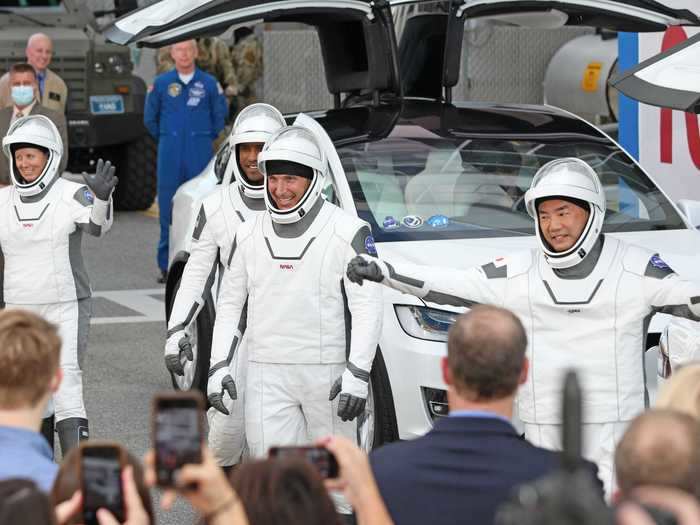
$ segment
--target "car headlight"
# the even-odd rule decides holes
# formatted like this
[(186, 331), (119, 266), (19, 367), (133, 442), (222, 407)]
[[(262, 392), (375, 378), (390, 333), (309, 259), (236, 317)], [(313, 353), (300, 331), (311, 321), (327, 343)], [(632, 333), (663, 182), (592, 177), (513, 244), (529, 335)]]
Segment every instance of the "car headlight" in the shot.
[(95, 62), (93, 68), (94, 66), (94, 69), (95, 73), (99, 74), (103, 74), (105, 70), (102, 62)]
[(117, 74), (123, 74), (126, 69), (123, 60), (121, 56), (117, 55), (110, 55), (107, 59), (107, 63), (108, 63), (112, 71)]
[(436, 309), (422, 306), (408, 305), (396, 305), (395, 309), (397, 317), (402, 328), (408, 335), (417, 338), (431, 341), (446, 342), (448, 337), (448, 332), (450, 328), (460, 314), (460, 313)]

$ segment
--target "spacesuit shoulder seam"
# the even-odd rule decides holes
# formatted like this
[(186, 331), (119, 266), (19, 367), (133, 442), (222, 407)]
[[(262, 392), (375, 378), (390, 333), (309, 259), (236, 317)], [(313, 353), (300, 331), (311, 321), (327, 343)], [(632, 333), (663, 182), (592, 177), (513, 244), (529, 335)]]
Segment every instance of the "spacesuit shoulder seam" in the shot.
[(622, 257), (623, 266), (624, 270), (638, 276), (643, 276), (650, 260), (654, 253), (647, 249), (631, 244), (624, 243), (622, 246), (624, 253)]
[(353, 240), (358, 231), (367, 226), (371, 233), (371, 229), (368, 223), (354, 216), (339, 208), (335, 212), (341, 214), (339, 218), (335, 222), (334, 233), (349, 244)]
[[(506, 279), (509, 279), (528, 273), (532, 266), (535, 259), (533, 250), (523, 250), (512, 253), (505, 258), (505, 265), (507, 269)], [(491, 264), (495, 264), (494, 260)]]
[(202, 201), (202, 206), (203, 206), (208, 217), (213, 216), (221, 207), (221, 191), (216, 191), (211, 194), (206, 196)]

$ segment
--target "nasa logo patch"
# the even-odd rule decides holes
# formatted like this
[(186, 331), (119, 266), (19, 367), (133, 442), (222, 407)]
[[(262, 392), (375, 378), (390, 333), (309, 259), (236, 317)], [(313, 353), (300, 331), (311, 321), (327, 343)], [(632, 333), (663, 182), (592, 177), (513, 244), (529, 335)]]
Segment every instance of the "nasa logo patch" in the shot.
[(94, 197), (91, 191), (87, 189), (85, 189), (84, 192), (84, 198), (90, 203), (94, 203)]
[(670, 266), (657, 255), (653, 255), (650, 260), (651, 265), (659, 269), (664, 270), (671, 270)]
[(176, 83), (171, 83), (168, 87), (167, 91), (169, 95), (170, 96), (174, 98), (180, 95), (180, 94), (182, 90), (182, 86), (178, 83), (174, 82)]
[(377, 253), (375, 243), (373, 238), (370, 234), (365, 238), (364, 245), (368, 254), (373, 256), (377, 256)]

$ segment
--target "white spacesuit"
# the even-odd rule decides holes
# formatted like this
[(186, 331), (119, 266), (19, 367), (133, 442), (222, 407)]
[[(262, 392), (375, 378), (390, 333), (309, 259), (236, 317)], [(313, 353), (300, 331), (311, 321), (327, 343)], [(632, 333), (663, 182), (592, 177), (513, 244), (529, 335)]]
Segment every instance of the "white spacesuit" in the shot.
[[(304, 127), (292, 126), (282, 129), (267, 142), (259, 158), (260, 169), (265, 175), (265, 199), (269, 212), (239, 226), (232, 248), (230, 265), (225, 273), (217, 306), (208, 394), (213, 406), (219, 408), (226, 391), (230, 396), (232, 379), (225, 366), (236, 349), (236, 325), (247, 303), (248, 378), (245, 407), (246, 431), (251, 456), (264, 456), (270, 446), (309, 444), (322, 436), (341, 434), (355, 439), (357, 425), (350, 421), (364, 412), (372, 364), (381, 329), (381, 288), (377, 286), (361, 287), (348, 281), (344, 274), (348, 263), (357, 254), (376, 253), (369, 227), (362, 221), (323, 199), (321, 193), (327, 166), (326, 156), (314, 134)], [(269, 178), (281, 174), (308, 178), (310, 184), (293, 207), (279, 207), (269, 191)]]
[[(89, 325), (91, 288), (81, 254), (82, 232), (101, 237), (112, 225), (111, 194), (116, 182), (113, 167), (100, 161), (95, 175), (84, 175), (86, 186), (62, 179), (58, 170), (63, 152), (60, 134), (54, 124), (46, 117), (36, 115), (16, 120), (2, 141), (3, 151), (9, 160), (12, 185), (0, 190), (0, 247), (2, 259), (2, 300), (7, 308), (21, 308), (32, 311), (59, 326), (62, 341), (61, 364), (64, 378), (54, 399), (56, 427), (64, 454), (80, 440), (88, 438), (88, 424), (83, 400), (81, 363), (86, 351)], [(23, 178), (14, 153), (26, 148), (43, 151), (47, 158), (44, 168), (33, 181)], [(53, 444), (53, 421), (45, 422), (44, 428), (48, 441)]]
[[(531, 364), (528, 379), (518, 392), (518, 415), (525, 424), (525, 436), (536, 445), (560, 449), (560, 425), (561, 387), (566, 370), (575, 367), (582, 382), (585, 455), (598, 463), (602, 479), (609, 493), (613, 479), (612, 454), (626, 424), (645, 408), (644, 356), (646, 328), (653, 312), (664, 312), (700, 321), (700, 284), (683, 280), (655, 253), (600, 234), (606, 206), (603, 188), (594, 170), (581, 160), (569, 158), (552, 161), (539, 170), (525, 196), (528, 213), (535, 219), (539, 249), (498, 259), (482, 266), (465, 270), (430, 268), (355, 258), (348, 269), (348, 276), (357, 283), (367, 278), (434, 303), (467, 306), (476, 303), (496, 304), (512, 310), (523, 323), (529, 339), (528, 356)], [(588, 220), (580, 236), (567, 251), (554, 252), (541, 233), (537, 209), (540, 202), (549, 199), (570, 199), (589, 204)]]
[[(278, 110), (270, 105), (258, 103), (246, 107), (236, 118), (229, 140), (232, 154), (226, 167), (221, 186), (203, 200), (194, 228), (190, 256), (184, 269), (168, 323), (168, 336), (165, 348), (165, 366), (174, 374), (182, 376), (194, 357), (188, 335), (195, 329), (195, 321), (213, 284), (218, 269), (222, 270), (227, 261), (228, 253), (239, 225), (265, 209), (263, 183), (256, 184), (247, 178), (240, 163), (239, 145), (246, 143), (263, 143), (276, 131), (286, 125), (284, 118)], [(238, 349), (236, 359), (231, 362), (232, 375), (239, 386), (237, 394), (241, 402), (239, 410), (231, 410), (232, 400), (227, 402), (228, 416), (216, 410), (209, 410), (209, 444), (220, 466), (229, 466), (238, 463), (245, 448), (245, 440), (242, 403), (245, 380), (245, 343)], [(243, 332), (243, 323), (238, 331)]]

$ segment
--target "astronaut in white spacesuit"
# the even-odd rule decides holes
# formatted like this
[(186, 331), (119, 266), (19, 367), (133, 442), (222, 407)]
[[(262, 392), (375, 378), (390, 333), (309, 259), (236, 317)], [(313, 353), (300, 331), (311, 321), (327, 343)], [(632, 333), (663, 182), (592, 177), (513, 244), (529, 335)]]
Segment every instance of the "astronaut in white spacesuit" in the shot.
[[(32, 115), (15, 121), (2, 141), (2, 148), (9, 161), (12, 185), (0, 189), (0, 256), (2, 260), (2, 301), (6, 308), (22, 308), (33, 312), (58, 325), (62, 343), (60, 363), (64, 377), (58, 392), (54, 395), (55, 425), (64, 454), (81, 440), (89, 438), (88, 424), (83, 398), (81, 363), (86, 352), (90, 315), (90, 285), (81, 254), (82, 232), (99, 237), (108, 231), (112, 223), (111, 194), (117, 182), (111, 163), (98, 162), (95, 174), (84, 174), (85, 185), (74, 183), (60, 177), (58, 170), (63, 152), (61, 137), (55, 125), (46, 116)], [(53, 446), (53, 417), (48, 413), (41, 430)]]
[(352, 421), (364, 412), (372, 364), (381, 329), (381, 286), (362, 287), (352, 283), (344, 276), (347, 265), (356, 254), (376, 254), (368, 225), (323, 199), (321, 194), (328, 164), (325, 151), (312, 131), (299, 125), (282, 128), (270, 138), (259, 157), (260, 168), (265, 177), (265, 199), (268, 211), (241, 225), (236, 233), (219, 297), (214, 331), (208, 397), (213, 407), (223, 411), (225, 397), (236, 398), (236, 390), (228, 365), (237, 346), (237, 325), (247, 303), (248, 372), (245, 405), (246, 434), (252, 457), (264, 456), (270, 446), (308, 444), (325, 435), (340, 434), (355, 439), (357, 424)]
[[(168, 333), (165, 349), (165, 364), (171, 373), (181, 376), (185, 375), (185, 366), (194, 359), (189, 333), (196, 328), (195, 321), (205, 302), (218, 270), (224, 270), (236, 230), (240, 224), (265, 210), (263, 175), (258, 169), (257, 158), (266, 140), (276, 131), (286, 125), (284, 118), (276, 108), (266, 104), (258, 103), (246, 107), (236, 118), (229, 139), (231, 155), (224, 174), (221, 186), (203, 200), (194, 227), (190, 256), (184, 269), (168, 323)], [(236, 409), (232, 410), (233, 399), (225, 403), (226, 413), (211, 409), (208, 413), (209, 425), (209, 444), (219, 464), (223, 466), (231, 466), (238, 463), (245, 448), (245, 439), (243, 413), (243, 388), (245, 384), (245, 343), (237, 349), (236, 359), (231, 361), (231, 373), (238, 388), (237, 394), (241, 402)], [(245, 328), (243, 323), (238, 330), (240, 339)]]
[(524, 423), (526, 437), (535, 444), (549, 448), (560, 448), (560, 394), (565, 371), (573, 367), (580, 373), (583, 389), (584, 455), (598, 464), (608, 495), (613, 483), (613, 450), (627, 423), (645, 408), (644, 352), (647, 322), (651, 314), (659, 311), (700, 321), (700, 284), (683, 280), (656, 254), (601, 233), (606, 207), (604, 191), (596, 172), (585, 162), (575, 158), (553, 160), (538, 170), (525, 197), (527, 211), (535, 220), (538, 249), (497, 259), (485, 265), (465, 270), (421, 267), (358, 257), (348, 267), (348, 277), (358, 284), (367, 278), (431, 302), (461, 306), (482, 303), (501, 305), (516, 313), (525, 326), (529, 342), (528, 355), (532, 372), (518, 394), (518, 415)]

